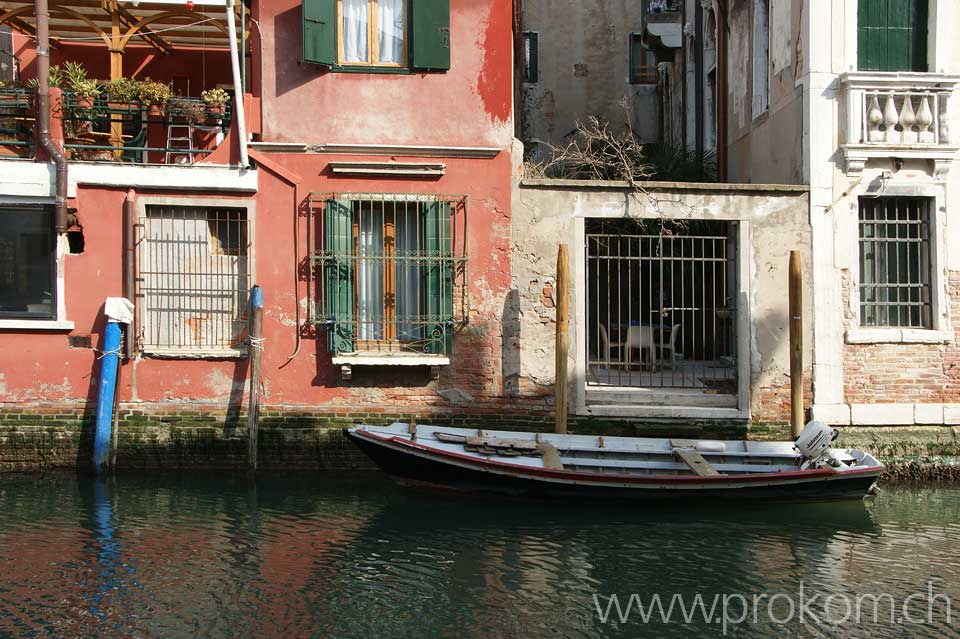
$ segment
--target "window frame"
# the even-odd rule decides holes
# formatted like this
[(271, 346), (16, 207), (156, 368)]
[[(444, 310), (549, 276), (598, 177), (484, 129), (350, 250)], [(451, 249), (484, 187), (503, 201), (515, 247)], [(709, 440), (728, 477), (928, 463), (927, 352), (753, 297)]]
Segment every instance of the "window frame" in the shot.
[(379, 61), (379, 0), (366, 0), (367, 6), (367, 44), (369, 60), (364, 62), (344, 61), (343, 56), (343, 0), (336, 0), (337, 38), (337, 66), (344, 70), (355, 68), (368, 70), (373, 69), (381, 69), (394, 71), (410, 69), (410, 51), (411, 19), (410, 5), (412, 0), (403, 0), (404, 19), (403, 50), (403, 63), (384, 63)]
[[(246, 256), (248, 290), (257, 281), (256, 270), (256, 204), (253, 200), (206, 197), (171, 197), (139, 196), (137, 200), (135, 239), (138, 245), (145, 235), (140, 222), (148, 217), (148, 207), (161, 207), (224, 209), (244, 209), (246, 218), (245, 238), (248, 250)], [(225, 348), (179, 349), (175, 347), (155, 348), (144, 348), (143, 341), (148, 307), (144, 299), (142, 249), (137, 249), (135, 259), (135, 288), (134, 292), (136, 337), (133, 350), (143, 356), (159, 359), (242, 359), (248, 357), (249, 349), (245, 346)], [(206, 245), (211, 257), (236, 257), (233, 251), (218, 253), (212, 232)]]
[(539, 61), (540, 57), (539, 52), (539, 32), (528, 30), (521, 32), (521, 36), (523, 48), (524, 75), (520, 80), (527, 84), (535, 84), (539, 83), (540, 66)]
[[(954, 337), (950, 313), (951, 299), (944, 270), (947, 264), (946, 194), (944, 185), (932, 181), (907, 183), (899, 181), (895, 178), (892, 183), (887, 183), (880, 192), (866, 179), (849, 194), (850, 212), (838, 230), (838, 246), (849, 247), (842, 253), (849, 256), (846, 266), (849, 270), (848, 293), (846, 297), (846, 314), (849, 320), (844, 336), (845, 344), (876, 344), (880, 343), (919, 344), (938, 344), (953, 343)], [(860, 306), (860, 277), (859, 200), (861, 196), (872, 197), (879, 196), (888, 197), (929, 198), (930, 284), (930, 302), (931, 328), (874, 327), (861, 325)]]
[[(312, 291), (316, 281), (316, 299), (310, 306), (310, 322), (327, 333), (327, 349), (335, 363), (396, 364), (407, 365), (428, 360), (437, 365), (448, 363), (453, 351), (453, 333), (468, 323), (467, 250), (467, 222), (468, 196), (414, 193), (312, 192), (307, 200), (312, 219), (316, 215), (316, 239), (308, 235), (308, 254), (318, 267), (308, 275), (308, 288)], [(371, 203), (395, 208), (402, 205), (418, 220), (417, 249), (410, 257), (417, 266), (417, 315), (394, 316), (395, 334), (399, 334), (402, 326), (416, 325), (419, 337), (406, 340), (383, 338), (361, 338), (361, 326), (366, 321), (359, 312), (359, 275), (364, 257), (358, 241), (361, 222), (358, 213)], [(386, 298), (388, 277), (400, 277), (395, 268), (384, 273), (382, 293)], [(384, 229), (383, 240), (386, 245), (387, 233)], [(399, 297), (393, 309), (398, 311)]]
[[(859, 318), (861, 326), (870, 328), (931, 330), (933, 325), (932, 243), (931, 236), (933, 202), (927, 197), (906, 197), (860, 196), (857, 203), (858, 257), (861, 264), (866, 258), (868, 245), (874, 264), (874, 282), (865, 283), (866, 275), (862, 263), (859, 271), (860, 307)], [(897, 280), (889, 278), (891, 242), (896, 250), (895, 264)], [(874, 322), (865, 323), (866, 305), (873, 305)], [(912, 306), (919, 306), (919, 326), (912, 323)], [(916, 271), (912, 269), (910, 244), (916, 244)], [(874, 292), (870, 302), (865, 301), (865, 291), (869, 286)], [(901, 264), (900, 249), (906, 247), (907, 251), (905, 263)], [(890, 323), (890, 313), (896, 309), (897, 323)], [(905, 303), (901, 298), (904, 288), (911, 299)], [(900, 219), (902, 205), (909, 216), (904, 219)], [(873, 213), (873, 220), (864, 219), (868, 209)], [(893, 303), (889, 298), (894, 291), (898, 299)], [(917, 303), (912, 301), (914, 291), (919, 293)], [(907, 311), (906, 323), (902, 323), (903, 310)], [(910, 214), (916, 212), (917, 220), (911, 219)], [(912, 228), (915, 224), (916, 237), (912, 237)], [(882, 315), (886, 316), (884, 323), (879, 323)], [(914, 285), (913, 274), (919, 280)], [(889, 236), (892, 226), (894, 237)], [(865, 232), (871, 227), (871, 234)], [(888, 299), (881, 302), (881, 296)]]
[[(632, 85), (657, 85), (659, 81), (659, 70), (656, 63), (655, 52), (644, 45), (641, 32), (630, 32), (628, 36), (627, 67), (628, 65), (628, 83)], [(653, 66), (645, 64), (641, 65), (639, 73), (635, 74), (634, 63), (633, 65), (634, 51), (638, 48), (643, 51), (643, 54), (647, 61), (652, 57), (654, 62)], [(644, 73), (644, 69), (650, 70)]]
[(40, 325), (44, 323), (55, 322), (61, 319), (59, 309), (62, 299), (62, 287), (58, 285), (58, 280), (62, 277), (58, 262), (62, 259), (60, 241), (55, 235), (52, 225), (55, 213), (53, 205), (32, 203), (0, 202), (0, 211), (6, 211), (16, 215), (24, 215), (47, 214), (48, 236), (50, 242), (49, 267), (49, 285), (51, 296), (49, 313), (39, 314), (32, 314), (28, 311), (21, 313), (12, 313), (0, 312), (0, 328), (13, 326), (23, 322)]
[(771, 65), (770, 46), (770, 0), (754, 0), (752, 6), (751, 54), (752, 62), (752, 95), (751, 106), (752, 118), (755, 120), (768, 112), (770, 103), (770, 69)]

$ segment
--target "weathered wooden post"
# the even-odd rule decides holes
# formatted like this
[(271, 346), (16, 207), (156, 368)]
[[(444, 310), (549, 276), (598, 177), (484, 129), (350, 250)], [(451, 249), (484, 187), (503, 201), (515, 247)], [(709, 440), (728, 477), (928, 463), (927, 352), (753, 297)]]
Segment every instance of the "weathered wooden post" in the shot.
[(264, 303), (262, 291), (259, 285), (255, 285), (251, 292), (250, 305), (248, 317), (249, 350), (250, 364), (250, 383), (248, 417), (248, 469), (254, 472), (257, 467), (259, 407), (260, 403), (261, 359), (263, 348), (262, 323), (262, 315)]
[(568, 362), (569, 340), (568, 334), (569, 324), (568, 283), (568, 248), (566, 244), (560, 244), (557, 263), (557, 272), (555, 285), (556, 297), (556, 334), (555, 395), (555, 433), (567, 433), (568, 401)]
[(801, 259), (798, 251), (791, 251), (789, 265), (789, 325), (791, 388), (791, 433), (794, 440), (798, 437), (804, 422), (803, 387), (803, 366), (802, 357), (803, 351), (802, 324), (802, 278)]

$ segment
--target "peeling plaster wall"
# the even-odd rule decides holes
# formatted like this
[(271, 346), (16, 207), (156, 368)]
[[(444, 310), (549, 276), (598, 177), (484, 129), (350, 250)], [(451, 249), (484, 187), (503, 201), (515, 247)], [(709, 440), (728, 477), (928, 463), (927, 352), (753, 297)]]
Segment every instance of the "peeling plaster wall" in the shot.
[[(770, 19), (768, 81), (768, 110), (754, 118), (752, 106), (753, 92), (753, 15), (755, 0), (732, 0), (726, 21), (729, 29), (728, 54), (728, 179), (732, 182), (754, 183), (799, 184), (804, 183), (803, 160), (800, 141), (803, 136), (803, 92), (798, 83), (803, 52), (800, 36), (804, 0), (770, 0)], [(796, 144), (783, 144), (783, 140), (796, 140)]]
[[(521, 84), (522, 129), (518, 134), (534, 152), (537, 147), (530, 141), (541, 140), (557, 143), (575, 128), (577, 119), (592, 115), (600, 116), (620, 128), (628, 119), (643, 141), (656, 141), (658, 137), (658, 101), (656, 84), (630, 85), (629, 80), (629, 34), (642, 31), (641, 3), (628, 0), (525, 0), (523, 4), (523, 30), (539, 33), (539, 82)], [(619, 103), (628, 98), (628, 108), (626, 113)]]
[[(515, 186), (511, 240), (511, 286), (518, 300), (519, 315), (518, 330), (519, 357), (514, 366), (522, 388), (547, 387), (553, 380), (555, 327), (553, 308), (557, 251), (559, 243), (566, 242), (571, 250), (571, 274), (576, 251), (583, 250), (583, 238), (577, 235), (577, 218), (634, 216), (657, 217), (650, 198), (658, 201), (664, 218), (720, 220), (748, 222), (750, 254), (740, 256), (748, 261), (750, 333), (751, 356), (751, 414), (754, 421), (781, 421), (789, 418), (789, 364), (787, 275), (789, 251), (799, 249), (803, 261), (804, 281), (810, 283), (810, 229), (807, 216), (808, 198), (803, 190), (775, 187), (758, 190), (746, 185), (705, 185), (700, 189), (690, 189), (688, 185), (645, 186), (650, 196), (634, 194), (623, 187), (601, 186), (603, 182), (531, 181)], [(809, 372), (812, 354), (812, 297), (807, 290), (804, 299), (804, 369)], [(571, 372), (584, 335), (571, 317)], [(573, 310), (580, 292), (572, 281), (569, 302)]]

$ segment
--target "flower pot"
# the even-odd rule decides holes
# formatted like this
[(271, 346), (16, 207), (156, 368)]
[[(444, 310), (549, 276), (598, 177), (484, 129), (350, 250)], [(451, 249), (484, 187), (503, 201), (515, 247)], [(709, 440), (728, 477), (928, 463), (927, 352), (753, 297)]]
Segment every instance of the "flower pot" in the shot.
[(225, 112), (225, 105), (221, 103), (222, 104), (214, 104), (208, 105), (207, 110), (210, 115), (215, 116), (222, 116)]
[(89, 109), (93, 108), (94, 102), (93, 98), (88, 96), (78, 96), (76, 99), (76, 107), (83, 109)]
[(159, 117), (163, 115), (163, 111), (160, 104), (150, 104), (148, 110), (148, 115), (152, 117)]

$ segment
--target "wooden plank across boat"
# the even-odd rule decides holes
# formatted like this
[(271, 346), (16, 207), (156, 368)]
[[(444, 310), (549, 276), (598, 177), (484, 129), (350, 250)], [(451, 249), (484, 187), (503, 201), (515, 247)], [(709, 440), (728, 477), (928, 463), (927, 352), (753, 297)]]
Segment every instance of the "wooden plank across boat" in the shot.
[(661, 499), (694, 498), (817, 500), (858, 499), (871, 492), (884, 466), (869, 454), (859, 450), (828, 448), (837, 431), (821, 424), (810, 423), (796, 442), (723, 441), (617, 437), (478, 430), (396, 422), (388, 426), (358, 425), (345, 433), (389, 475), (402, 484), (469, 492), (478, 492), (551, 499)]

